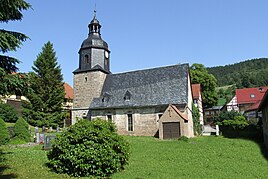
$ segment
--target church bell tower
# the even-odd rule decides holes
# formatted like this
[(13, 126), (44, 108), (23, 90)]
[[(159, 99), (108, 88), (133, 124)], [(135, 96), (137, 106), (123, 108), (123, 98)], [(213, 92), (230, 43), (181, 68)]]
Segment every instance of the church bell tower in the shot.
[(73, 72), (74, 76), (74, 98), (72, 114), (72, 124), (74, 124), (77, 118), (86, 118), (90, 119), (91, 116), (89, 107), (93, 99), (100, 96), (101, 92), (106, 76), (106, 75), (110, 73), (110, 52), (108, 48), (108, 44), (103, 40), (102, 41), (100, 30), (101, 26), (96, 16), (96, 11), (94, 11), (94, 16), (92, 20), (88, 26), (89, 30), (88, 36), (82, 43), (81, 47), (79, 51), (79, 67)]

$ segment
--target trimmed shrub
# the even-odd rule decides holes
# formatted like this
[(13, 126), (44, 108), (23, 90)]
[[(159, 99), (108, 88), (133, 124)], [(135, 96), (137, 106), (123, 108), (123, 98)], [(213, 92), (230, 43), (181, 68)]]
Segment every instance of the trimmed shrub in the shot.
[(3, 119), (0, 118), (0, 145), (3, 145), (7, 143), (10, 139), (10, 137), (9, 132)]
[(114, 173), (122, 170), (127, 163), (129, 156), (129, 146), (122, 136), (120, 136), (116, 133), (116, 129), (114, 124), (110, 122), (99, 119), (93, 121), (83, 120), (82, 119), (74, 125), (70, 127), (60, 135), (56, 139), (52, 146), (52, 150), (48, 153), (49, 165), (51, 167), (58, 173), (66, 173), (72, 176), (81, 177), (87, 176), (88, 177), (108, 177)]
[(26, 142), (30, 142), (30, 135), (29, 126), (27, 122), (21, 117), (16, 121), (16, 122), (14, 126), (14, 128), (15, 138), (20, 139)]
[(0, 101), (0, 118), (1, 118), (6, 122), (16, 122), (18, 118), (18, 116), (17, 112), (14, 107), (8, 104), (4, 103), (1, 103)]

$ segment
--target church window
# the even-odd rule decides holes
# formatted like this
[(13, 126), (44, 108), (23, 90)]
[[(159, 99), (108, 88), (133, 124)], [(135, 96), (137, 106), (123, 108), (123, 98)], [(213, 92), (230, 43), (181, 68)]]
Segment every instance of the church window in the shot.
[(131, 114), (127, 114), (128, 120), (128, 131), (133, 131), (133, 115)]
[(131, 97), (131, 93), (128, 91), (127, 90), (124, 96), (124, 100), (126, 101), (129, 101)]
[(86, 83), (88, 78), (86, 77), (85, 77), (85, 81)]
[(112, 122), (112, 115), (110, 114), (107, 115), (107, 120), (110, 122)]
[(84, 59), (84, 63), (87, 63), (85, 64), (89, 63), (89, 56), (87, 55), (85, 55)]

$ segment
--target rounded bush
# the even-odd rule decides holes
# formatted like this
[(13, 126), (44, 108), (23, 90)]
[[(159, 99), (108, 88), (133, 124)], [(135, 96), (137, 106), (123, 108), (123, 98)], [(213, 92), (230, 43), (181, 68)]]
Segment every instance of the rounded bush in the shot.
[(10, 139), (10, 137), (9, 132), (3, 119), (0, 118), (0, 145), (3, 145), (7, 143)]
[(116, 133), (116, 129), (114, 124), (110, 122), (99, 119), (93, 121), (81, 120), (74, 125), (70, 127), (60, 135), (56, 139), (52, 146), (52, 150), (48, 153), (49, 165), (51, 167), (58, 173), (66, 173), (72, 176), (81, 177), (87, 176), (88, 177), (107, 177), (116, 172), (122, 170), (127, 163), (129, 156), (129, 146), (122, 136), (120, 136)]
[(1, 118), (6, 122), (16, 122), (18, 118), (18, 116), (17, 112), (14, 107), (8, 104), (4, 103), (1, 103), (0, 101), (0, 118)]
[(14, 126), (14, 130), (15, 138), (20, 139), (26, 142), (30, 142), (30, 135), (29, 126), (27, 122), (22, 118), (20, 117), (16, 122)]

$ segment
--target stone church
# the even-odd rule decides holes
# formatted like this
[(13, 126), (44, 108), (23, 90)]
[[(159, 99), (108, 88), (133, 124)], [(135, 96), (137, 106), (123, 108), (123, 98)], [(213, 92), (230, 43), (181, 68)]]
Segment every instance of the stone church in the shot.
[(189, 74), (189, 64), (184, 64), (174, 65), (149, 69), (113, 74), (110, 70), (110, 51), (107, 44), (101, 37), (100, 31), (101, 26), (94, 12), (94, 18), (88, 26), (89, 30), (88, 38), (83, 41), (79, 53), (79, 67), (73, 72), (74, 76), (74, 97), (72, 115), (72, 125), (81, 118), (88, 119), (93, 119), (97, 117), (114, 122), (117, 127), (118, 133), (125, 135), (150, 136), (158, 136), (163, 139), (173, 138), (177, 138), (181, 136), (193, 137), (192, 104), (193, 100)]

